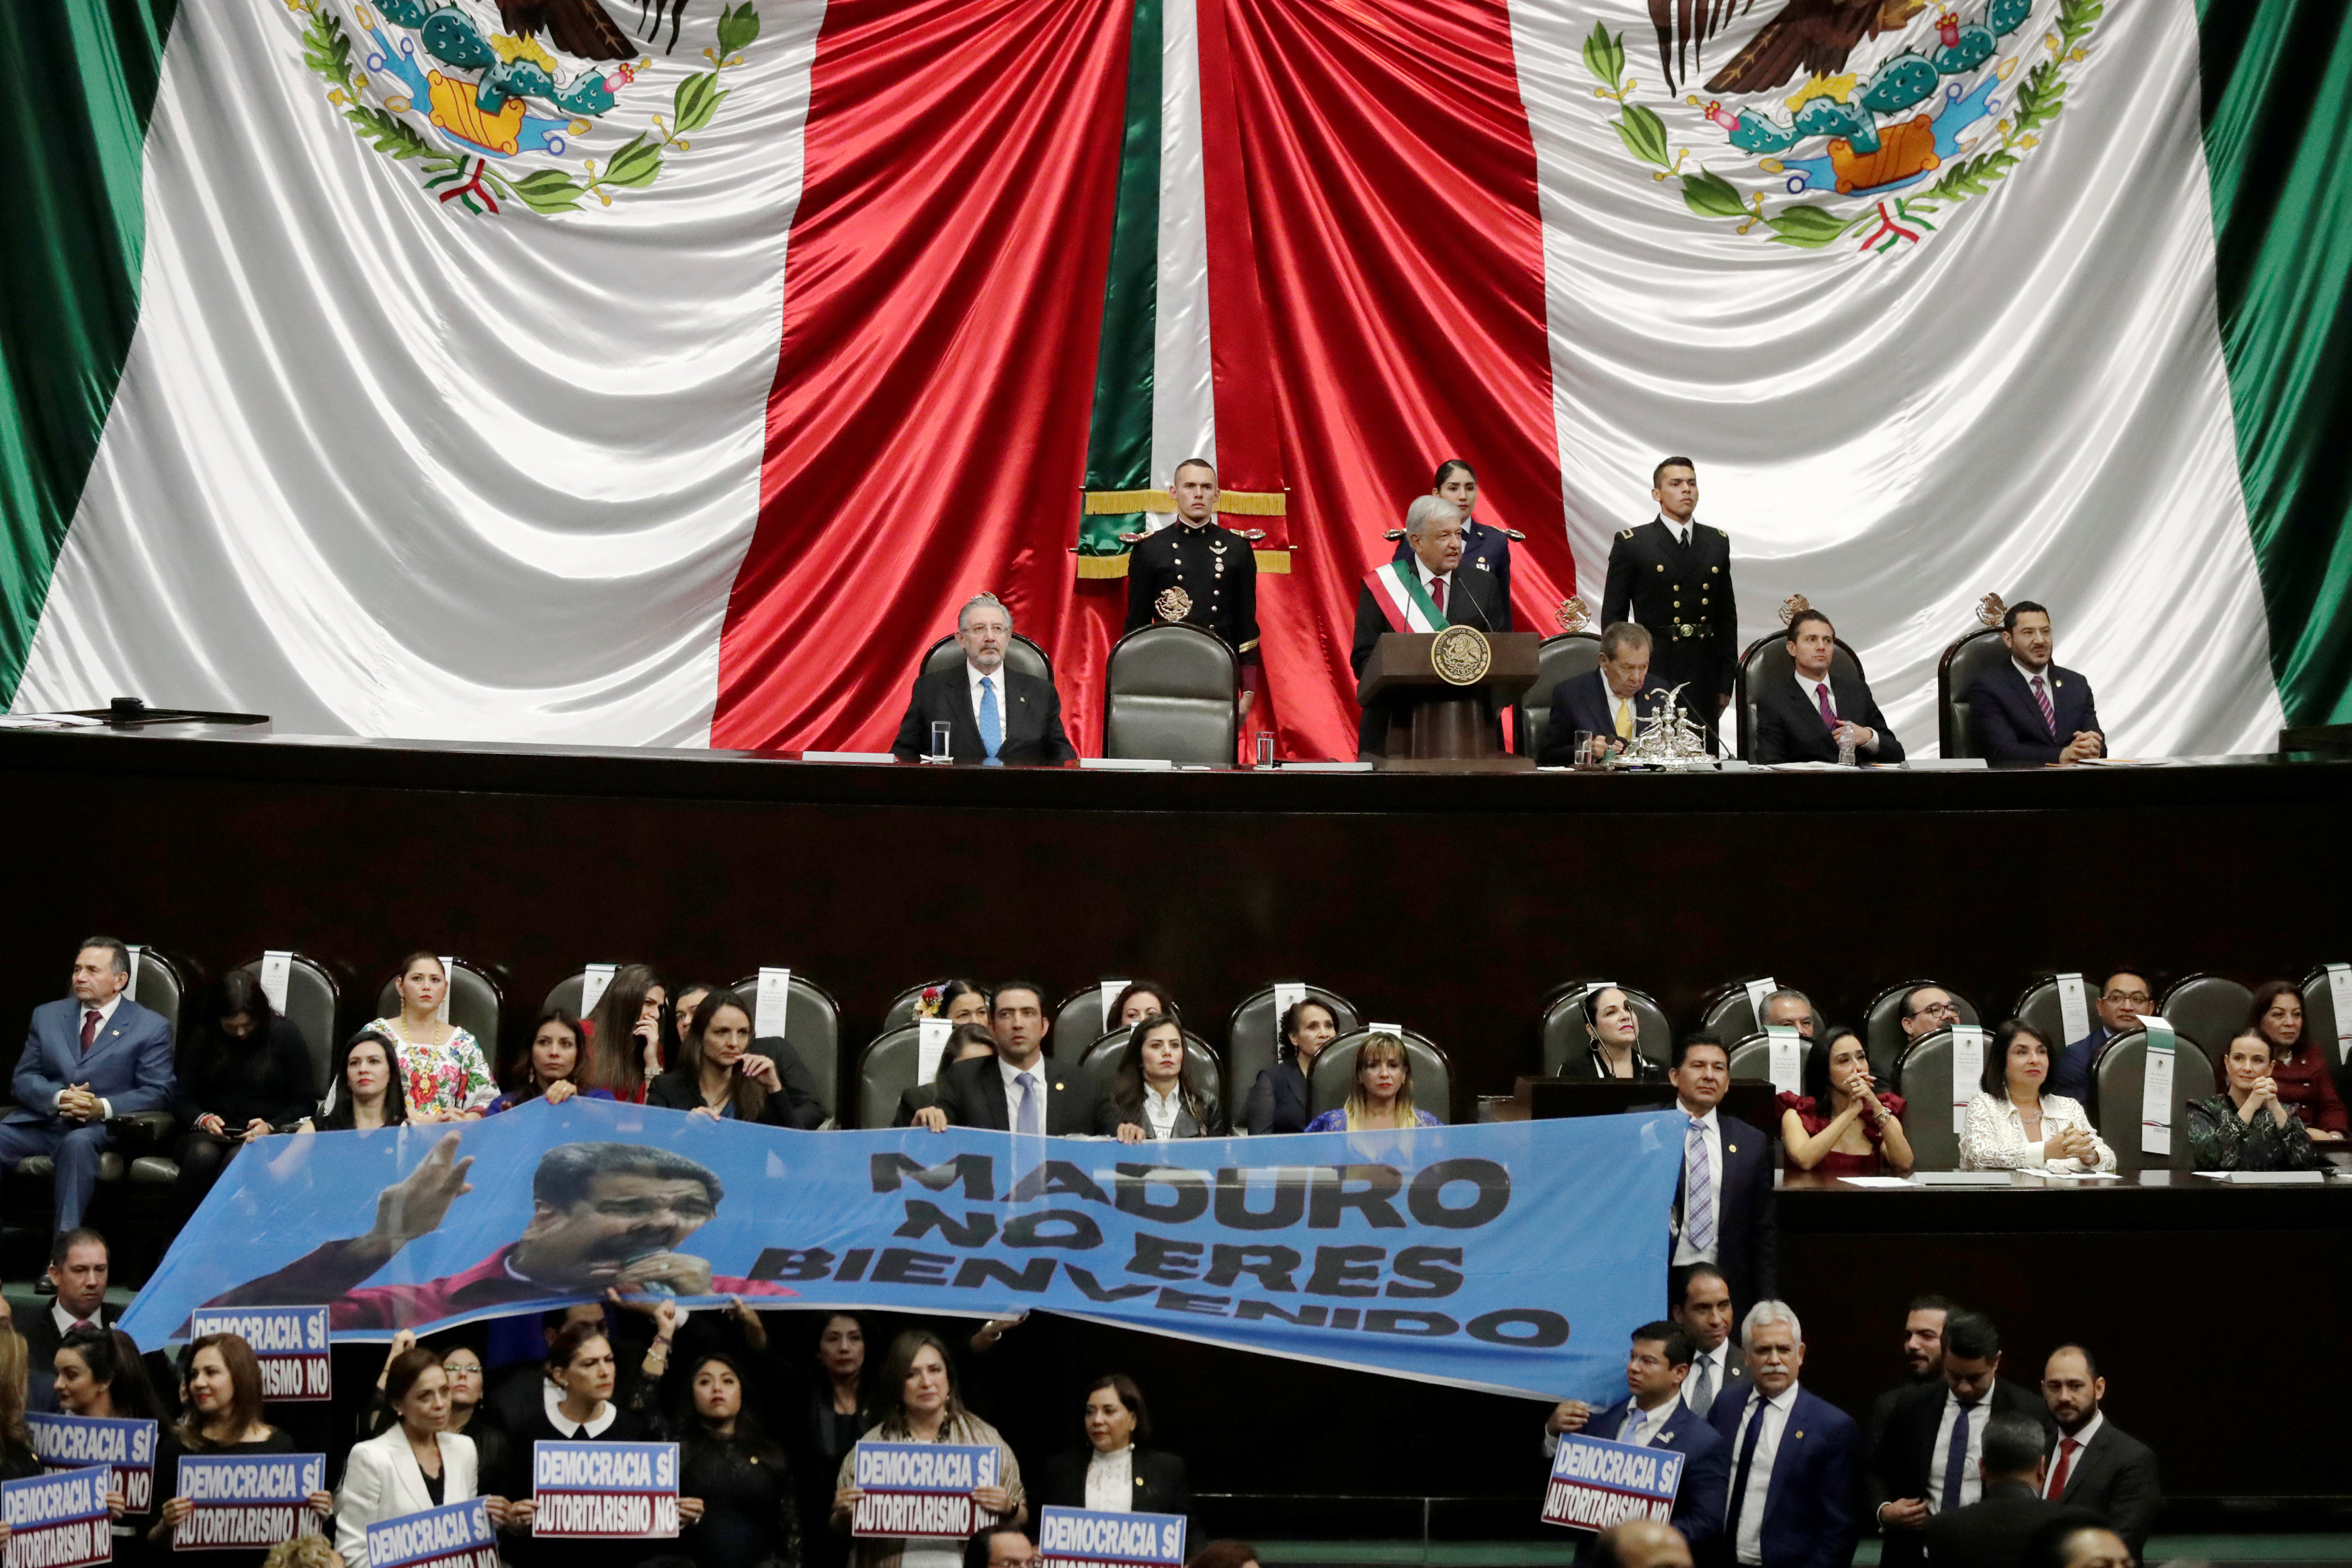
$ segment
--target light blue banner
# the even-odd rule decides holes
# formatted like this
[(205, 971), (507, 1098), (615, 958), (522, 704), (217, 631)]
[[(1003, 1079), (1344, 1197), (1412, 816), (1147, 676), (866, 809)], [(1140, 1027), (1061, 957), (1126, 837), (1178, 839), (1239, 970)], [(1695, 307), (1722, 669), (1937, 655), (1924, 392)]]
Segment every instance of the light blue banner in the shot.
[(1001, 1316), (1035, 1308), (1276, 1354), (1544, 1397), (1611, 1396), (1620, 1385), (1626, 1334), (1664, 1311), (1667, 1215), (1681, 1158), (1672, 1118), (1663, 1113), (1405, 1131), (1125, 1144), (958, 1129), (803, 1133), (577, 1098), (466, 1124), (270, 1137), (234, 1161), (121, 1322), (145, 1349), (182, 1337), (194, 1310), (330, 1303), (335, 1337), (367, 1339), (598, 1298), (609, 1288), (706, 1302), (736, 1293), (782, 1305)]

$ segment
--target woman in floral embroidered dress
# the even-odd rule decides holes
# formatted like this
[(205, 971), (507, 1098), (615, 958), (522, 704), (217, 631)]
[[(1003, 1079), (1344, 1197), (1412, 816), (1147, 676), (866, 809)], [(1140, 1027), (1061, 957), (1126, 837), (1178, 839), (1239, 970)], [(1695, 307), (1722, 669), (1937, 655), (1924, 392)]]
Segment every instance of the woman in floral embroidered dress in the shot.
[(371, 1027), (395, 1040), (410, 1122), (425, 1123), (478, 1119), (499, 1092), (480, 1043), (467, 1031), (441, 1019), (440, 1010), (449, 980), (440, 958), (429, 951), (419, 951), (404, 958), (396, 987), (402, 1009), (397, 1016), (378, 1019)]

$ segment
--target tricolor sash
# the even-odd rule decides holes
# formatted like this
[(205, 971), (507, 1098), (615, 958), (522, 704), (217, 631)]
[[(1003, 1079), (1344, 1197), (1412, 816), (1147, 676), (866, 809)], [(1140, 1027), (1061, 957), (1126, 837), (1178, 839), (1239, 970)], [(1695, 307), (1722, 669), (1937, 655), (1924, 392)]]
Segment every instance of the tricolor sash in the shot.
[(1364, 580), (1394, 632), (1432, 633), (1452, 623), (1437, 608), (1407, 562), (1390, 561), (1369, 573)]

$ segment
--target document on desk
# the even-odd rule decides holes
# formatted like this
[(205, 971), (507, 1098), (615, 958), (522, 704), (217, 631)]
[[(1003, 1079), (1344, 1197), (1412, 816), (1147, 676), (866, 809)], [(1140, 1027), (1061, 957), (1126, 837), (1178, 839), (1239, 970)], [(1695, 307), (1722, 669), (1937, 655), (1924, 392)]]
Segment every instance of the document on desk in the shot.
[(2328, 1178), (2324, 1171), (2200, 1171), (2193, 1173), (2203, 1178), (2237, 1185), (2324, 1185)]
[(1922, 1184), (1911, 1178), (1878, 1176), (1842, 1176), (1837, 1178), (1843, 1184), (1864, 1188), (1916, 1188)]
[(2012, 1172), (2006, 1170), (1922, 1172), (1916, 1174), (1916, 1180), (1927, 1186), (2005, 1186), (2012, 1185)]

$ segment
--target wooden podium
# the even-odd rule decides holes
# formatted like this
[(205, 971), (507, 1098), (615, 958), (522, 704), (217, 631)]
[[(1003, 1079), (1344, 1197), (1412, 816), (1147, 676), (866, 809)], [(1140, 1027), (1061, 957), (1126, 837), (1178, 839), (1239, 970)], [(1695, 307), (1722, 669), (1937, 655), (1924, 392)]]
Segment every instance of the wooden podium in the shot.
[(1432, 652), (1443, 633), (1391, 633), (1381, 634), (1360, 676), (1358, 699), (1367, 707), (1384, 702), (1392, 712), (1385, 754), (1375, 759), (1383, 771), (1492, 772), (1533, 770), (1535, 758), (1509, 755), (1501, 747), (1500, 711), (1533, 685), (1538, 674), (1538, 635), (1529, 632), (1487, 634), (1492, 658), (1486, 674), (1471, 685), (1454, 685), (1438, 673)]

